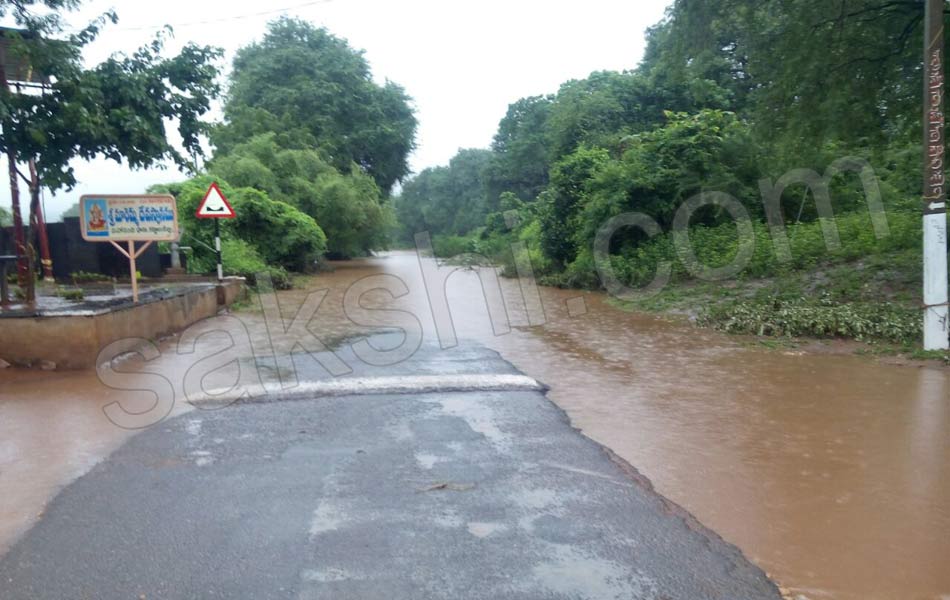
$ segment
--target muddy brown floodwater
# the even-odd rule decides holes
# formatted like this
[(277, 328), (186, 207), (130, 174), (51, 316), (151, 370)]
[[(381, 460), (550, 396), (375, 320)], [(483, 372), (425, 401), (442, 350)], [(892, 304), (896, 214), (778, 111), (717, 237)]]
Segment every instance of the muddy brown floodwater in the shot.
[[(950, 372), (944, 369), (885, 365), (865, 357), (804, 353), (752, 347), (732, 337), (651, 316), (620, 311), (602, 294), (540, 287), (544, 325), (528, 326), (527, 306), (538, 320), (537, 299), (514, 280), (501, 280), (511, 332), (495, 335), (486, 305), (498, 297), (471, 271), (457, 270), (445, 285), (458, 338), (475, 339), (493, 348), (521, 370), (551, 386), (549, 397), (567, 412), (575, 426), (637, 467), (659, 490), (737, 546), (795, 596), (849, 600), (950, 599)], [(399, 307), (419, 315), (429, 340), (436, 339), (416, 256), (400, 254), (353, 263), (312, 279), (310, 287), (331, 289), (317, 317), (329, 331), (343, 332), (342, 293), (353, 282), (380, 272), (404, 280), (411, 293), (393, 302), (383, 293), (364, 297), (363, 305)]]
[[(603, 294), (527, 286), (516, 280), (501, 280), (499, 288), (475, 271), (459, 269), (447, 279), (446, 287), (455, 335), (491, 346), (521, 370), (551, 386), (549, 397), (567, 412), (575, 426), (637, 467), (659, 490), (744, 551), (794, 597), (849, 600), (947, 600), (950, 589), (950, 370), (881, 364), (869, 358), (756, 348), (736, 339), (686, 324), (618, 310)], [(0, 375), (0, 443), (0, 488), (22, 487), (9, 474), (25, 475), (40, 458), (69, 463), (28, 490), (12, 494), (19, 504), (37, 501), (126, 439), (102, 417), (103, 389), (90, 374)], [(323, 340), (370, 330), (353, 324), (343, 311), (344, 295), (356, 283), (369, 289), (367, 277), (379, 275), (405, 283), (408, 294), (366, 291), (358, 301), (365, 308), (397, 308), (406, 313), (376, 312), (377, 325), (403, 325), (416, 315), (430, 344), (439, 339), (426, 293), (436, 293), (442, 283), (423, 281), (419, 259), (411, 253), (394, 253), (383, 257), (338, 264), (336, 271), (308, 278), (304, 289), (280, 293), (281, 311), (291, 316), (313, 290), (329, 290), (310, 327)], [(4, 522), (29, 523), (31, 511), (5, 498), (0, 492), (0, 553), (4, 542)], [(264, 323), (260, 311), (240, 313), (256, 336)], [(162, 358), (162, 371), (170, 374), (185, 367), (181, 358)], [(32, 434), (10, 424), (10, 415), (34, 426)], [(32, 402), (37, 419), (24, 416)], [(69, 399), (67, 411), (54, 410)], [(442, 267), (443, 279), (453, 269)]]

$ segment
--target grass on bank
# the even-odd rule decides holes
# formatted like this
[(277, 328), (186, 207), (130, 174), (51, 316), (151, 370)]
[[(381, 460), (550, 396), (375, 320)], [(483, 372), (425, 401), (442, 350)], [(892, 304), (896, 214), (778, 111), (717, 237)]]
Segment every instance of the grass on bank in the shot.
[[(705, 282), (693, 278), (678, 257), (670, 234), (662, 235), (610, 258), (611, 268), (623, 284), (640, 289), (654, 279), (659, 263), (672, 263), (671, 280), (659, 293), (630, 301), (615, 302), (627, 309), (688, 314), (697, 324), (727, 332), (786, 339), (799, 337), (852, 339), (872, 343), (915, 358), (945, 358), (918, 350), (921, 337), (921, 230), (919, 214), (909, 211), (891, 211), (887, 215), (889, 233), (878, 238), (866, 212), (841, 215), (834, 220), (841, 244), (828, 249), (821, 221), (789, 225), (787, 232), (792, 261), (779, 262), (767, 225), (754, 222), (755, 244), (751, 259), (741, 274), (727, 281)], [(542, 282), (562, 287), (600, 288), (592, 254), (582, 249), (577, 259), (561, 272), (551, 272), (538, 256), (530, 226), (501, 239), (466, 236), (436, 237), (433, 242), (436, 256), (448, 257), (467, 252), (479, 252), (493, 257), (508, 275), (513, 272), (511, 242), (521, 242)], [(700, 263), (710, 268), (730, 264), (739, 248), (736, 225), (729, 223), (716, 227), (693, 227), (689, 233), (691, 244)]]

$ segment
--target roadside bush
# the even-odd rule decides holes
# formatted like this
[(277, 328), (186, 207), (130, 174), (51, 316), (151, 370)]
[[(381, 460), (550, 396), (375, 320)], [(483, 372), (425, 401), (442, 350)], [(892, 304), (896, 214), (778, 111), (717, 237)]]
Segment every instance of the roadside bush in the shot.
[(62, 288), (57, 291), (57, 295), (68, 301), (78, 302), (84, 300), (84, 293), (82, 289), (68, 289)]
[[(256, 287), (258, 275), (265, 273), (270, 276), (275, 289), (291, 289), (292, 281), (287, 271), (281, 267), (269, 265), (261, 256), (253, 245), (241, 239), (227, 237), (222, 239), (222, 264), (225, 275), (245, 277), (249, 286)], [(212, 272), (217, 268), (214, 255), (210, 253), (203, 253), (193, 259), (194, 264), (189, 263), (189, 267), (200, 272)]]
[(70, 278), (74, 284), (86, 283), (107, 282), (112, 280), (109, 276), (99, 273), (95, 273), (83, 271), (77, 271), (70, 274)]
[(769, 336), (848, 338), (865, 341), (878, 340), (902, 343), (910, 343), (918, 340), (921, 334), (921, 324), (920, 311), (885, 302), (877, 303), (850, 303), (838, 304), (830, 296), (824, 295), (817, 299), (804, 298), (784, 299), (777, 296), (762, 300), (745, 300), (716, 305), (706, 309), (698, 318), (698, 324), (713, 327), (725, 332)]
[(325, 152), (315, 149), (290, 149), (281, 144), (289, 141), (272, 132), (255, 136), (233, 147), (228, 154), (216, 156), (210, 167), (212, 173), (238, 186), (253, 188), (266, 193), (270, 199), (287, 203), (318, 221), (327, 238), (326, 252), (334, 258), (345, 258), (365, 255), (374, 250), (385, 249), (394, 220), (391, 207), (383, 201), (382, 194), (374, 179), (355, 166), (341, 173), (331, 165)]
[(518, 240), (524, 248), (533, 271), (536, 277), (540, 277), (553, 272), (556, 267), (555, 262), (548, 258), (543, 249), (543, 230), (541, 222), (537, 220), (533, 220), (518, 233)]
[[(771, 232), (765, 223), (753, 221), (755, 244), (751, 260), (738, 276), (758, 278), (772, 277), (791, 270), (809, 269), (819, 264), (843, 262), (896, 251), (921, 251), (921, 234), (918, 214), (894, 210), (887, 214), (889, 234), (877, 240), (868, 212), (863, 211), (839, 216), (834, 222), (839, 234), (840, 248), (827, 249), (820, 221), (788, 225), (786, 230), (791, 256), (791, 262), (781, 263), (777, 258)], [(675, 251), (672, 234), (666, 233), (609, 258), (614, 272), (621, 282), (632, 287), (643, 287), (653, 280), (659, 264), (667, 260), (673, 264), (672, 279), (681, 281), (692, 278)], [(727, 266), (737, 254), (739, 243), (737, 228), (733, 222), (712, 227), (700, 225), (689, 228), (690, 245), (699, 263), (708, 267)], [(585, 248), (565, 272), (552, 278), (552, 283), (573, 287), (599, 287), (591, 249)]]
[[(219, 185), (237, 213), (237, 218), (223, 221), (221, 227), (223, 240), (239, 239), (253, 247), (266, 264), (292, 271), (305, 271), (313, 268), (315, 264), (327, 251), (327, 237), (313, 218), (289, 204), (272, 199), (264, 192), (250, 188), (232, 188), (225, 182), (218, 180)], [(177, 198), (179, 216), (185, 235), (184, 242), (195, 247), (196, 264), (189, 263), (189, 269), (198, 272), (208, 272), (209, 259), (213, 271), (213, 234), (214, 228), (210, 219), (196, 219), (195, 212), (213, 179), (208, 176), (200, 176), (184, 182), (153, 187), (149, 191), (170, 193)]]
[(472, 236), (437, 235), (432, 238), (433, 251), (436, 257), (441, 258), (451, 258), (463, 254), (476, 252), (476, 238)]
[(266, 271), (269, 267), (254, 247), (246, 241), (233, 238), (222, 239), (222, 259), (224, 272), (229, 275), (235, 275), (247, 277), (252, 277), (258, 273)]
[(290, 274), (285, 270), (279, 267), (269, 267), (263, 271), (252, 274), (245, 275), (248, 285), (255, 288), (259, 285), (259, 276), (265, 273), (269, 276), (274, 290), (288, 290), (293, 288), (293, 280)]
[(234, 191), (232, 203), (238, 216), (231, 225), (234, 236), (251, 242), (268, 264), (277, 265), (285, 269), (302, 272), (312, 269), (317, 260), (327, 251), (327, 238), (314, 219), (286, 203), (272, 200), (263, 192), (248, 188), (241, 188)]

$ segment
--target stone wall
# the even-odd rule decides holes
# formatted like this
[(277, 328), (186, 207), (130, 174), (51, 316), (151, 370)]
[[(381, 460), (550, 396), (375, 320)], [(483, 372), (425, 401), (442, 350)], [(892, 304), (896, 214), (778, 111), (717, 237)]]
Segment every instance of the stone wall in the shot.
[(44, 361), (55, 363), (57, 368), (74, 369), (95, 368), (97, 354), (109, 344), (120, 339), (139, 338), (154, 340), (185, 329), (193, 323), (217, 315), (220, 306), (226, 306), (247, 295), (243, 279), (232, 278), (219, 285), (192, 286), (165, 297), (144, 299), (138, 305), (130, 302), (98, 311), (88, 311), (83, 314), (48, 314), (17, 316), (1, 316), (0, 321), (0, 358), (12, 364), (24, 366), (37, 365)]

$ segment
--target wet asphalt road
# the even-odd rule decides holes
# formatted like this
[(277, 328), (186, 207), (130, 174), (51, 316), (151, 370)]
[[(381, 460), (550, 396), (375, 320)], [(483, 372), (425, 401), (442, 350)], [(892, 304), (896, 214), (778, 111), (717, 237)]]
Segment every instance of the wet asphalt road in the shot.
[[(239, 404), (217, 410), (198, 410), (146, 430), (57, 496), (42, 519), (0, 562), (0, 599), (254, 598), (345, 599), (409, 598), (548, 599), (739, 599), (780, 598), (776, 587), (735, 549), (651, 490), (635, 471), (571, 428), (564, 414), (537, 391), (441, 392), (421, 394), (364, 395)], [(469, 346), (443, 352), (423, 348), (408, 362), (388, 370), (393, 375), (424, 372), (513, 373), (512, 367), (484, 348)]]

